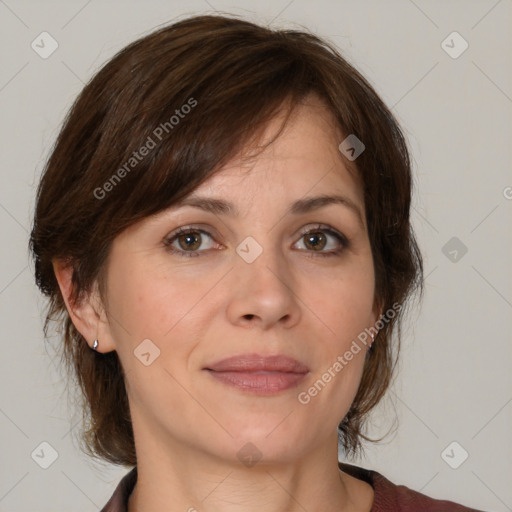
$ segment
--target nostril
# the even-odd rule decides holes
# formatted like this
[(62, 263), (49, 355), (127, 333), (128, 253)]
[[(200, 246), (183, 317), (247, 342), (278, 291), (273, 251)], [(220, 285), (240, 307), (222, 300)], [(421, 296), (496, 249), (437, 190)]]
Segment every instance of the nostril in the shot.
[(251, 319), (255, 316), (252, 314), (247, 314), (243, 316), (245, 317), (245, 318), (250, 320)]

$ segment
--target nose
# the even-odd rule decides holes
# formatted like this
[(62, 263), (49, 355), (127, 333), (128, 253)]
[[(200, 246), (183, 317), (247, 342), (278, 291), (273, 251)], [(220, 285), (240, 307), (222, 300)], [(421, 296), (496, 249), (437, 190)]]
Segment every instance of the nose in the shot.
[(228, 319), (232, 324), (247, 327), (258, 327), (262, 330), (267, 330), (275, 326), (290, 328), (298, 324), (301, 316), (300, 300), (295, 291), (293, 274), (279, 249), (272, 250), (264, 247), (262, 253), (250, 264), (237, 254), (235, 258), (234, 268), (230, 273), (230, 291), (227, 311)]

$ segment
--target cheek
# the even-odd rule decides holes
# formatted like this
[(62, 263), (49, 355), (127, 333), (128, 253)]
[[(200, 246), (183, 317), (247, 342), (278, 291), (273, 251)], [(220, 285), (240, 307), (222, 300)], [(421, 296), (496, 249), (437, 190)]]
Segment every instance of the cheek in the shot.
[(311, 379), (309, 389), (303, 389), (309, 396), (304, 396), (304, 400), (311, 399), (313, 407), (318, 407), (318, 415), (330, 404), (336, 411), (335, 415), (331, 413), (333, 419), (344, 416), (356, 394), (361, 378), (368, 346), (358, 340), (358, 335), (371, 325), (374, 291), (374, 278), (371, 259), (345, 268), (333, 277), (316, 279), (315, 293), (310, 295), (311, 310), (322, 321), (315, 323), (322, 328), (313, 339), (317, 339), (315, 350), (318, 356), (318, 364)]
[(109, 304), (111, 312), (114, 316), (114, 328), (119, 332), (119, 323), (135, 338), (141, 338), (153, 336), (160, 339), (186, 312), (186, 308), (197, 293), (180, 281), (180, 275), (167, 276), (161, 267), (153, 266), (150, 261), (145, 263), (134, 258), (122, 258), (118, 257), (115, 264), (109, 272)]
[(306, 298), (305, 302), (311, 310), (324, 324), (322, 330), (327, 336), (328, 344), (340, 351), (344, 351), (344, 346), (370, 325), (374, 299), (374, 276), (370, 260), (370, 264), (361, 263), (341, 268), (339, 272), (324, 276), (306, 277), (303, 289)]
[(143, 340), (150, 339), (161, 352), (160, 363), (173, 366), (178, 365), (194, 347), (215, 309), (205, 307), (210, 302), (204, 297), (220, 278), (213, 273), (203, 276), (193, 275), (185, 270), (181, 271), (167, 267), (160, 261), (153, 264), (135, 259), (127, 259), (118, 258), (116, 266), (109, 273), (109, 304), (111, 316), (110, 326), (119, 353), (126, 363), (131, 364), (133, 352)]
[[(109, 273), (111, 319), (110, 327), (126, 377), (126, 384), (131, 403), (137, 404), (133, 413), (139, 408), (154, 412), (160, 410), (165, 403), (172, 410), (181, 409), (190, 398), (179, 384), (186, 381), (188, 356), (200, 339), (200, 334), (207, 319), (200, 301), (206, 290), (212, 286), (211, 280), (191, 280), (189, 276), (174, 272), (167, 271), (162, 267), (132, 260), (124, 262), (118, 260), (118, 265)], [(146, 366), (143, 361), (143, 353), (149, 353), (150, 364)], [(170, 425), (174, 420), (171, 415), (167, 419)]]

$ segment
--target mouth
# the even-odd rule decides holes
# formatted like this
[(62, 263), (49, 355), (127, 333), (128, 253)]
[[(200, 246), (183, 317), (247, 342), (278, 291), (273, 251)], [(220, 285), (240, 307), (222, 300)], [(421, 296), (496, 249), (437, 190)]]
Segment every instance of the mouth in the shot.
[(264, 356), (257, 354), (246, 354), (238, 356), (234, 356), (211, 364), (204, 368), (214, 379), (224, 384), (252, 394), (263, 395), (272, 395), (297, 386), (306, 376), (309, 372), (309, 368), (305, 365), (294, 359), (284, 355)]

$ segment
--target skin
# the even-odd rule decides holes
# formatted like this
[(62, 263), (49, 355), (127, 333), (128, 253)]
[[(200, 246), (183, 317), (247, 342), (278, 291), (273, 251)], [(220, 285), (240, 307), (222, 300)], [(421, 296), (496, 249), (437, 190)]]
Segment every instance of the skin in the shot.
[[(138, 461), (138, 480), (129, 502), (129, 511), (261, 511), (370, 511), (373, 500), (372, 486), (340, 471), (337, 464), (337, 426), (351, 406), (360, 382), (367, 346), (362, 349), (306, 406), (298, 401), (298, 393), (308, 389), (346, 351), (361, 331), (375, 324), (380, 312), (374, 293), (375, 281), (372, 255), (367, 231), (362, 184), (353, 169), (349, 170), (337, 147), (343, 138), (327, 109), (316, 97), (310, 97), (295, 110), (282, 135), (262, 153), (249, 160), (234, 159), (196, 190), (193, 195), (229, 200), (240, 211), (238, 216), (209, 212), (190, 206), (173, 207), (126, 229), (113, 242), (107, 268), (107, 297), (103, 302), (96, 291), (80, 305), (67, 304), (73, 323), (91, 345), (98, 338), (100, 352), (117, 351), (125, 372)], [(213, 379), (203, 368), (214, 361), (242, 353), (286, 354), (307, 365), (310, 371), (299, 386), (272, 396), (255, 396)], [(212, 233), (192, 240), (200, 257), (188, 257), (169, 251), (164, 242), (180, 226), (192, 226)], [(351, 199), (361, 215), (341, 204), (332, 204), (298, 215), (284, 214), (291, 203), (302, 198), (335, 193)], [(264, 250), (250, 265), (235, 250), (247, 236), (252, 236)], [(133, 354), (143, 339), (150, 339), (161, 353), (148, 367)], [(236, 453), (250, 441), (263, 457), (251, 468), (241, 463)], [(54, 267), (64, 297), (69, 297), (71, 271), (56, 261)], [(332, 235), (316, 227), (319, 222), (347, 236), (349, 245), (345, 246)], [(325, 245), (312, 249), (306, 231), (324, 234)], [(266, 126), (263, 141), (274, 134), (281, 122), (278, 116)], [(184, 237), (171, 243), (176, 250), (187, 251)], [(340, 248), (340, 254), (322, 255)]]

